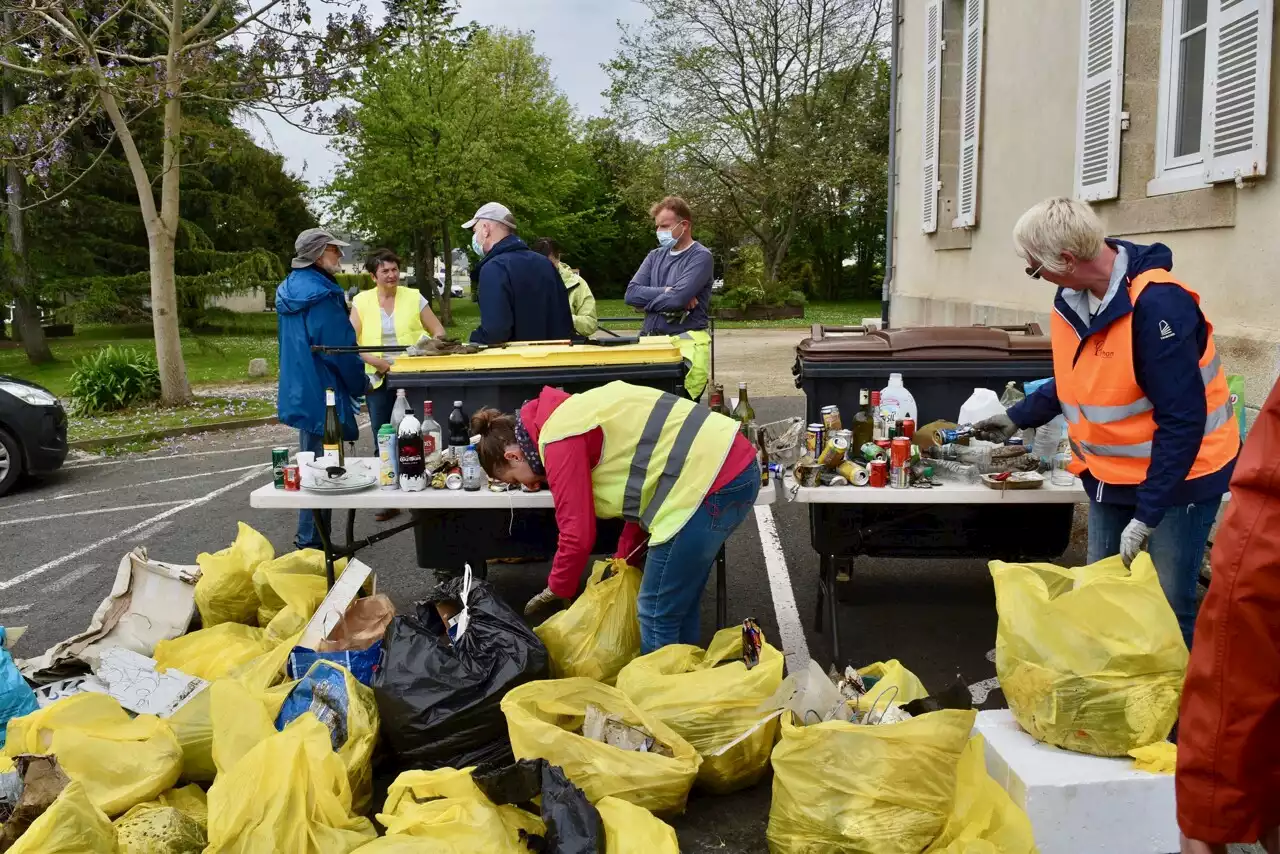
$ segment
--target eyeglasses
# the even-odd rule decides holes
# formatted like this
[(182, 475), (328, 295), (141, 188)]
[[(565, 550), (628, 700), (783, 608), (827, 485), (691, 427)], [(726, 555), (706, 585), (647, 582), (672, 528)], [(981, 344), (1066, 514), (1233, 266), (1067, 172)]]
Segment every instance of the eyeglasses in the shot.
[(1033, 269), (1031, 266), (1026, 267), (1025, 270), (1026, 275), (1031, 278), (1037, 280), (1041, 280), (1041, 273), (1044, 268), (1044, 264), (1042, 263)]

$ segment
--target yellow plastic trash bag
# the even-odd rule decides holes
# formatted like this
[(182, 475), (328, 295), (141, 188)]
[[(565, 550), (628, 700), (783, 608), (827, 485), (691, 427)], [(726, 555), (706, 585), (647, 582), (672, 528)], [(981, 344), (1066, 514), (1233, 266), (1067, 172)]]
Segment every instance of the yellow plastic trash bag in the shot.
[(942, 832), (924, 854), (1034, 854), (1037, 850), (1030, 820), (986, 770), (984, 738), (976, 734), (967, 742), (957, 765), (955, 798), (952, 811)]
[(204, 628), (210, 628), (226, 622), (254, 625), (256, 621), (259, 603), (253, 580), (253, 573), (261, 563), (274, 559), (274, 550), (271, 544), (263, 535), (241, 521), (235, 542), (227, 548), (213, 554), (201, 553), (196, 558), (202, 572), (195, 589), (195, 600)]
[(615, 797), (605, 797), (595, 804), (604, 825), (607, 854), (680, 854), (677, 836), (674, 829), (645, 809)]
[(230, 770), (220, 773), (208, 793), (209, 821), (207, 854), (257, 854), (261, 852), (289, 852), (293, 854), (347, 854), (377, 836), (370, 821), (351, 813), (351, 795), (342, 761), (332, 749), (329, 730), (309, 713), (300, 717), (282, 732), (271, 735), (249, 750)]
[(176, 808), (149, 802), (132, 808), (114, 822), (121, 854), (201, 854), (207, 843), (206, 831), (196, 820)]
[(656, 715), (696, 749), (703, 759), (696, 784), (713, 793), (727, 793), (756, 783), (763, 775), (778, 732), (778, 720), (757, 709), (777, 691), (783, 676), (783, 655), (768, 643), (763, 644), (758, 665), (748, 671), (742, 660), (742, 628), (738, 627), (718, 631), (706, 651), (695, 646), (679, 644), (667, 646), (632, 661), (618, 674), (617, 687), (639, 707)]
[(1119, 555), (1081, 568), (1063, 568), (1047, 564), (990, 563), (999, 617), (996, 644), (996, 672), (1009, 706), (1019, 724), (1037, 740), (1072, 750), (1102, 756), (1124, 756), (1132, 749), (1166, 739), (1177, 716), (1188, 652), (1149, 555), (1141, 553), (1126, 570)]
[(8, 854), (104, 854), (118, 854), (117, 833), (107, 816), (92, 802), (83, 785), (73, 780), (62, 791), (52, 805), (32, 823), (14, 845), (8, 849)]
[[(384, 808), (375, 818), (388, 830), (387, 839), (418, 838), (430, 841), (438, 854), (478, 854), (483, 851), (498, 854), (526, 854), (529, 848), (520, 840), (520, 830), (542, 836), (546, 830), (539, 817), (513, 806), (493, 804), (472, 780), (472, 768), (460, 770), (446, 768), (432, 771), (411, 771), (400, 774), (389, 788)], [(384, 847), (369, 849), (376, 851), (400, 850)]]
[(142, 715), (132, 719), (116, 700), (105, 694), (81, 693), (57, 701), (24, 717), (9, 720), (5, 754), (11, 757), (26, 753), (55, 755), (61, 768), (71, 780), (81, 782), (91, 800), (109, 816), (116, 816), (172, 787), (181, 773), (182, 752), (176, 738), (165, 722), (153, 716)]
[(160, 641), (156, 646), (154, 654), (158, 669), (174, 669), (212, 682), (225, 676), (238, 666), (253, 660), (275, 648), (277, 644), (268, 639), (263, 629), (234, 623), (223, 623), (169, 640)]
[(438, 850), (431, 838), (401, 835), (393, 835), (379, 838), (355, 850), (354, 854), (437, 854)]
[(233, 668), (227, 676), (240, 682), (255, 692), (264, 692), (283, 683), (287, 674), (286, 669), (290, 653), (300, 640), (302, 635), (302, 631), (277, 643), (269, 637), (265, 637), (266, 642), (273, 644), (269, 650)]
[(550, 654), (550, 668), (553, 678), (584, 677), (612, 685), (621, 669), (640, 654), (640, 634), (638, 616), (638, 598), (643, 572), (619, 559), (596, 562), (582, 595), (567, 609), (552, 616), (534, 630)]
[(781, 739), (772, 755), (774, 778), (767, 837), (772, 854), (804, 854), (833, 851), (918, 854), (936, 838), (950, 816), (955, 792), (957, 763), (970, 735), (977, 712), (944, 709), (890, 725), (857, 725), (838, 720), (798, 727), (784, 714)]
[(212, 782), (217, 770), (212, 758), (213, 728), (211, 716), (211, 686), (196, 694), (166, 720), (182, 751), (183, 765), (180, 779), (189, 782)]
[[(612, 795), (660, 814), (681, 813), (702, 760), (692, 746), (653, 714), (640, 709), (620, 691), (584, 677), (526, 683), (510, 691), (500, 703), (506, 717), (513, 751), (517, 759), (544, 758), (563, 769), (566, 777), (582, 789), (591, 803)], [(625, 724), (646, 729), (658, 742), (671, 748), (674, 757), (623, 750), (582, 736), (581, 730), (588, 704), (596, 706), (607, 714), (619, 714)]]
[(1128, 755), (1134, 759), (1134, 769), (1157, 774), (1172, 774), (1176, 773), (1177, 755), (1177, 746), (1167, 741), (1161, 741), (1147, 746), (1130, 750)]
[(929, 692), (915, 675), (896, 659), (891, 659), (886, 662), (877, 662), (858, 669), (858, 673), (867, 682), (874, 678), (874, 683), (868, 685), (867, 693), (859, 697), (856, 702), (857, 711), (861, 713), (870, 712), (877, 702), (883, 707), (889, 704), (900, 706), (928, 696)]
[[(326, 575), (323, 551), (316, 549), (303, 549), (287, 553), (261, 563), (254, 571), (252, 577), (254, 589), (259, 601), (257, 612), (257, 624), (264, 628), (290, 603), (276, 588), (277, 577), (288, 576), (325, 579)], [(346, 563), (346, 558), (335, 562), (335, 575), (340, 575)]]

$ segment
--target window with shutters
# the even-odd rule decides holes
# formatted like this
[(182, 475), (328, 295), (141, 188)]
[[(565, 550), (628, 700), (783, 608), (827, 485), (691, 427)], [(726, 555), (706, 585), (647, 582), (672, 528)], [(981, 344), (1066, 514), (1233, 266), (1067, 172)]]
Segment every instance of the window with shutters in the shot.
[(924, 17), (924, 90), (922, 123), (921, 228), (924, 233), (935, 233), (938, 227), (940, 118), (942, 74), (942, 0), (926, 0)]
[(1080, 94), (1078, 106), (1075, 189), (1076, 197), (1088, 202), (1116, 198), (1119, 190), (1119, 157), (1124, 68), (1125, 0), (1082, 0), (1082, 46), (1080, 64)]
[(981, 113), (985, 0), (964, 0), (963, 48), (960, 123), (960, 148), (957, 196), (957, 213), (951, 225), (956, 228), (977, 226), (978, 216), (979, 164)]

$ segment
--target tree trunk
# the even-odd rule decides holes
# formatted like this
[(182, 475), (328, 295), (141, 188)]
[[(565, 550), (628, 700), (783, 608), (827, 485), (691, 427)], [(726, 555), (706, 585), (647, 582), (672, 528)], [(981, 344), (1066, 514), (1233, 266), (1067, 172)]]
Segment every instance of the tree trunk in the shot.
[(177, 405), (188, 401), (191, 396), (181, 349), (174, 263), (175, 249), (175, 236), (162, 228), (154, 227), (148, 229), (151, 289), (151, 310), (156, 353), (161, 382), (161, 400), (168, 405)]
[(452, 250), (448, 222), (443, 222), (441, 226), (442, 242), (442, 255), (444, 271), (444, 286), (442, 290), (440, 321), (447, 327), (453, 323), (451, 304), (452, 295), (451, 291), (452, 281)]
[(435, 260), (435, 252), (434, 233), (432, 228), (428, 226), (423, 229), (422, 238), (423, 251), (425, 263), (427, 290), (428, 299), (439, 305), (434, 299), (438, 295), (437, 286), (434, 274)]

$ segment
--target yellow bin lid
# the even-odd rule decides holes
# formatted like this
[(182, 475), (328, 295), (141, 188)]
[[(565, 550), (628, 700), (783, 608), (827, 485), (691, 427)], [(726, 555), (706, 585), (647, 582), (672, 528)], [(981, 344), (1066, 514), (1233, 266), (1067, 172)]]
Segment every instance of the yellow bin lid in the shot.
[(604, 346), (555, 342), (520, 342), (483, 350), (474, 354), (411, 357), (397, 356), (391, 368), (394, 373), (427, 373), (457, 371), (502, 370), (593, 366), (612, 366), (678, 363), (682, 361), (681, 352), (669, 336), (643, 336), (635, 343)]

